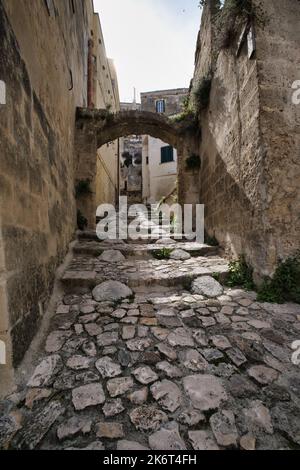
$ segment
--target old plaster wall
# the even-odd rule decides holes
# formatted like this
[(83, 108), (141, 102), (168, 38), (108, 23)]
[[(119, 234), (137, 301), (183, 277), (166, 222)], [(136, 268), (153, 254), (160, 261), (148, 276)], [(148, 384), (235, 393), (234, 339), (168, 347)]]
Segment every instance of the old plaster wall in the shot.
[(202, 138), (200, 148), (202, 163), (199, 182), (201, 202), (205, 204), (206, 226), (209, 235), (214, 235), (230, 254), (236, 255), (244, 253), (259, 277), (273, 273), (278, 257), (285, 257), (299, 247), (299, 212), (299, 109), (291, 105), (291, 84), (297, 72), (299, 41), (299, 22), (300, 4), (292, 1), (276, 2), (276, 0), (258, 2), (267, 21), (262, 23), (255, 20), (256, 42), (256, 53), (249, 59), (246, 36), (242, 42), (239, 52), (237, 39), (229, 48), (217, 49), (217, 33), (215, 19), (217, 2), (210, 0), (204, 9), (196, 56), (196, 64), (193, 87), (213, 69), (213, 76), (209, 108), (201, 113)]
[(19, 364), (37, 329), (51, 292), (56, 268), (64, 256), (75, 227), (74, 170), (74, 135), (76, 106), (87, 104), (86, 64), (90, 17), (93, 3), (74, 0), (75, 12), (71, 2), (48, 2), (52, 7), (48, 10), (45, 2), (33, 2), (29, 0), (0, 0), (0, 79), (6, 83), (7, 104), (0, 106), (0, 143), (1, 147), (0, 170), (0, 252), (1, 256), (0, 277), (0, 337), (5, 339), (8, 352), (8, 365), (0, 367), (1, 396), (11, 387), (11, 364), (15, 367)]

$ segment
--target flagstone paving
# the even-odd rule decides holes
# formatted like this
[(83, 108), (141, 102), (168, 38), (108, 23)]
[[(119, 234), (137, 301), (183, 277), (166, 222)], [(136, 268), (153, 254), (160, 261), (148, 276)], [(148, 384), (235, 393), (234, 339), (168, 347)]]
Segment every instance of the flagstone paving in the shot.
[[(0, 404), (0, 447), (12, 449), (133, 449), (173, 450), (246, 449), (300, 449), (300, 366), (292, 363), (292, 343), (300, 338), (300, 307), (293, 304), (278, 305), (256, 302), (256, 293), (222, 287), (211, 275), (217, 272), (226, 277), (228, 263), (216, 253), (186, 256), (181, 252), (169, 260), (156, 260), (151, 256), (152, 246), (143, 245), (144, 260), (140, 256), (141, 245), (137, 245), (138, 256), (134, 259), (134, 245), (118, 254), (120, 243), (98, 243), (101, 251), (83, 249), (89, 242), (85, 239), (80, 249), (75, 250), (73, 259), (61, 280), (66, 293), (58, 304), (33, 374), (16, 393)], [(173, 249), (184, 249), (184, 244), (176, 243)]]

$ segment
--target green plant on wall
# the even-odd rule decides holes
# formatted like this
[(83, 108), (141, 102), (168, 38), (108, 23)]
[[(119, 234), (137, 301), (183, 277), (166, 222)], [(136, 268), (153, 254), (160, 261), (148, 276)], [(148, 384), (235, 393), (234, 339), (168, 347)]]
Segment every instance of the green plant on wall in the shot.
[(213, 273), (212, 276), (217, 282), (220, 282), (221, 275), (219, 274), (221, 273)]
[[(225, 0), (221, 2), (222, 1), (218, 0), (218, 6), (220, 10), (227, 10), (236, 15), (245, 14), (251, 15), (249, 14), (251, 14), (253, 10), (252, 5), (252, 1), (250, 0)], [(204, 5), (206, 0), (202, 0), (201, 2), (203, 7)]]
[[(252, 1), (250, 0), (216, 0), (215, 3), (215, 7), (220, 9), (221, 10), (227, 10), (231, 11), (235, 15), (244, 13), (251, 14), (253, 9), (252, 6)], [(199, 6), (202, 7), (206, 6), (207, 0), (200, 0), (199, 2)]]
[(198, 154), (191, 154), (186, 160), (186, 169), (189, 170), (197, 170), (201, 168), (201, 160)]
[(258, 290), (258, 300), (260, 301), (282, 303), (291, 301), (292, 302), (300, 303), (300, 250), (295, 255), (284, 261), (281, 261), (278, 266), (272, 279), (266, 279)]
[(256, 287), (253, 281), (253, 270), (247, 263), (243, 254), (238, 259), (233, 261), (229, 263), (229, 273), (228, 277), (226, 281), (226, 285), (230, 287), (235, 287), (237, 286), (242, 287), (248, 290), (252, 290)]
[(196, 116), (195, 110), (193, 106), (190, 94), (184, 98), (183, 103), (183, 107), (182, 111), (178, 114), (171, 116), (170, 118), (173, 122), (178, 123), (185, 121), (189, 121), (191, 127), (197, 127), (198, 123), (197, 114)]
[(251, 0), (225, 0), (224, 4), (219, 10), (215, 16), (214, 21), (217, 31), (218, 31), (216, 40), (218, 49), (227, 49), (237, 42), (237, 40), (241, 33), (243, 27), (248, 23), (254, 22), (264, 26), (267, 20), (263, 9), (258, 3), (254, 4)]
[(76, 199), (84, 195), (91, 194), (92, 192), (90, 185), (90, 180), (88, 179), (84, 180), (79, 180), (76, 185), (75, 188)]
[(211, 73), (199, 80), (196, 85), (193, 92), (195, 105), (196, 107), (197, 112), (203, 111), (203, 110), (207, 109), (208, 105), (209, 105), (211, 88), (212, 84), (212, 75)]
[(219, 246), (219, 243), (217, 239), (214, 235), (212, 236), (209, 235), (205, 229), (204, 240), (205, 244), (212, 246)]
[(256, 299), (260, 302), (280, 303), (291, 302), (300, 303), (300, 250), (295, 255), (290, 257), (284, 261), (280, 261), (273, 278), (266, 278), (260, 287), (256, 287), (253, 280), (253, 270), (246, 262), (244, 255), (241, 255), (238, 260), (232, 261), (229, 265), (229, 274), (225, 284), (230, 287), (238, 286), (250, 290), (256, 290), (258, 294)]

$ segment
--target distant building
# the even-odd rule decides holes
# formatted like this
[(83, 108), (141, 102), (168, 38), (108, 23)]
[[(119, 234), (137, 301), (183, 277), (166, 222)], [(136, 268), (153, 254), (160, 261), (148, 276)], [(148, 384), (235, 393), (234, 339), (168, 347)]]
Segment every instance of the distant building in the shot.
[[(130, 135), (120, 139), (120, 194), (128, 197), (128, 203), (141, 202), (142, 200), (142, 144), (143, 140), (142, 136), (134, 135)], [(141, 104), (137, 103), (135, 97), (132, 103), (120, 103), (121, 111), (141, 110)]]
[[(149, 136), (143, 136), (142, 161), (142, 185), (143, 189), (142, 196), (144, 202), (153, 203), (159, 202), (163, 198), (176, 191), (177, 169), (177, 151), (167, 143)], [(168, 90), (141, 93), (141, 110), (160, 113), (170, 116), (178, 114), (182, 111), (184, 101), (187, 96), (189, 90), (185, 88)]]

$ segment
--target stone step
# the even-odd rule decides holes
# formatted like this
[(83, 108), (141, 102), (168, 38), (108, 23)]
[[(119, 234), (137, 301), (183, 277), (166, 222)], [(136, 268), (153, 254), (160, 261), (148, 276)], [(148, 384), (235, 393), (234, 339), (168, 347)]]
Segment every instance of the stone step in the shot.
[(112, 249), (119, 250), (125, 256), (133, 256), (142, 257), (152, 253), (154, 251), (165, 249), (181, 249), (188, 252), (192, 256), (211, 256), (219, 254), (219, 247), (193, 242), (175, 242), (172, 244), (167, 244), (161, 243), (157, 244), (139, 240), (138, 243), (134, 242), (126, 243), (119, 241), (114, 244), (105, 242), (82, 240), (77, 242), (73, 248), (74, 254), (88, 255), (97, 257), (102, 254), (103, 251)]
[[(185, 241), (187, 242), (192, 239), (193, 233), (189, 236), (183, 236), (181, 240), (176, 240), (176, 234), (168, 232), (169, 226), (159, 226), (157, 230), (154, 231), (155, 236), (150, 239), (151, 232), (144, 235), (140, 235), (139, 241), (142, 243), (146, 242), (151, 243), (155, 243), (158, 239), (162, 240), (164, 235), (167, 235), (167, 238), (174, 239), (175, 243), (176, 241), (180, 242)], [(102, 242), (97, 236), (96, 232), (91, 230), (84, 231), (77, 231), (77, 239), (80, 241), (96, 241), (102, 244)], [(137, 240), (132, 240), (128, 238), (127, 243), (137, 243)], [(123, 240), (118, 240), (122, 243), (123, 243)]]
[(133, 274), (128, 281), (128, 285), (132, 288), (143, 286), (163, 286), (167, 287), (188, 288), (191, 282), (198, 277), (205, 276), (210, 276), (214, 274), (218, 274), (218, 278), (220, 282), (224, 282), (229, 274), (228, 265), (224, 265), (222, 266), (215, 266), (215, 268), (200, 268), (197, 270), (185, 273), (178, 270), (171, 275), (168, 273), (158, 273), (150, 275), (144, 275), (142, 278), (139, 274), (135, 276)]
[(225, 259), (218, 257), (195, 257), (185, 261), (165, 260), (136, 260), (132, 262), (127, 260), (123, 263), (113, 264), (102, 262), (94, 258), (80, 258), (80, 256), (70, 264), (61, 279), (62, 284), (66, 291), (71, 292), (88, 288), (91, 289), (102, 282), (110, 279), (119, 281), (125, 283), (131, 287), (146, 286), (163, 286), (184, 288), (194, 279), (201, 276), (218, 274), (221, 283), (225, 280), (229, 271), (228, 263)]

